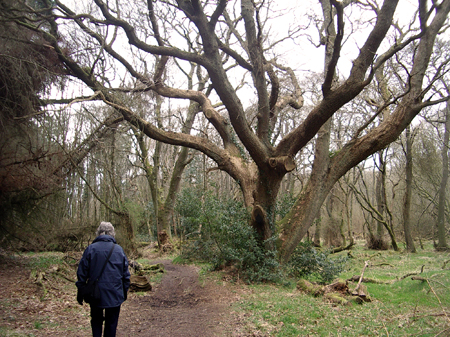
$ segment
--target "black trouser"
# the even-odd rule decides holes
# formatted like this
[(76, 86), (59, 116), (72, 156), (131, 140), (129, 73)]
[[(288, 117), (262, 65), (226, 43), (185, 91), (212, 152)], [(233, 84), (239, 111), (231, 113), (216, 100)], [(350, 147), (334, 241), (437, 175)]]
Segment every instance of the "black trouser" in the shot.
[[(116, 337), (116, 332), (120, 310), (120, 306), (111, 308), (100, 308), (91, 306), (91, 325), (92, 329), (93, 337), (101, 337), (102, 333), (103, 319), (105, 322), (104, 333), (104, 337)], [(103, 316), (103, 312), (106, 314)]]

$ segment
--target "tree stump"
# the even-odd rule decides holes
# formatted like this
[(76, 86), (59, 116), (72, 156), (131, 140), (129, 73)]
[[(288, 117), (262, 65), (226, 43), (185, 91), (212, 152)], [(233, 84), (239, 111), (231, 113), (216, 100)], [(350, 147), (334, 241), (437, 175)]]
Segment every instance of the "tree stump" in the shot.
[(148, 277), (137, 275), (131, 275), (130, 282), (131, 280), (130, 289), (128, 289), (132, 292), (142, 292), (151, 291), (152, 287), (147, 278)]
[(170, 252), (174, 249), (174, 247), (167, 232), (165, 230), (161, 230), (163, 231), (158, 232), (158, 238), (160, 252), (161, 251), (165, 253)]

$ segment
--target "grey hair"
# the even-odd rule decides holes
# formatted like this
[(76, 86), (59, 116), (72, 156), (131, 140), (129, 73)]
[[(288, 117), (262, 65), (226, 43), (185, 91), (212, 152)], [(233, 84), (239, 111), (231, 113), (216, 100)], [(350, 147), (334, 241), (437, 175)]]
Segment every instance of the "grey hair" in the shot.
[(115, 237), (115, 231), (113, 225), (109, 222), (101, 222), (97, 230), (96, 235), (96, 236), (103, 235), (108, 235), (114, 237)]

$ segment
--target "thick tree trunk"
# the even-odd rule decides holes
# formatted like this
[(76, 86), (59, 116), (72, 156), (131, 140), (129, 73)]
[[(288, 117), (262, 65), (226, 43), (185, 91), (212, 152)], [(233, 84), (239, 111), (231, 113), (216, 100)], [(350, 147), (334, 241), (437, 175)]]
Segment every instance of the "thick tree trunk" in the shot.
[(124, 249), (128, 255), (133, 255), (136, 253), (135, 236), (133, 224), (129, 214), (127, 211), (115, 213), (119, 226), (116, 227), (116, 231), (120, 233), (124, 239), (121, 243), (121, 245)]
[(267, 241), (272, 237), (275, 232), (275, 220), (276, 198), (281, 184), (282, 176), (276, 177), (271, 170), (267, 172), (260, 172), (255, 192), (253, 196), (253, 205), (251, 213), (251, 225), (256, 231), (258, 237), (268, 250), (273, 250), (274, 246), (272, 241)]
[[(319, 131), (315, 149), (315, 158), (310, 179), (291, 210), (279, 224), (281, 230), (280, 237), (282, 242), (281, 246), (280, 257), (283, 262), (287, 262), (298, 244), (304, 236), (318, 214), (322, 205), (335, 182), (326, 179), (330, 162), (329, 149), (331, 121), (329, 119)], [(297, 220), (295, 226), (292, 221), (295, 217)]]
[(281, 247), (280, 250), (280, 258), (283, 263), (287, 262), (298, 244), (305, 235), (312, 224), (328, 194), (335, 182), (317, 179), (310, 179), (289, 213), (279, 222)]

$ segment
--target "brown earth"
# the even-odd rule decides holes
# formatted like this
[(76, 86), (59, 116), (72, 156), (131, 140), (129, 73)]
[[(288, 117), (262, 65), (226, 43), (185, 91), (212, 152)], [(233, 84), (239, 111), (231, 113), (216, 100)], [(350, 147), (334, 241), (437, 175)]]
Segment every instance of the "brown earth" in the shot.
[[(237, 314), (232, 311), (232, 304), (239, 299), (239, 291), (227, 282), (202, 276), (199, 282), (198, 267), (187, 265), (172, 264), (170, 260), (153, 260), (152, 263), (163, 263), (166, 271), (160, 283), (153, 286), (153, 291), (145, 293), (130, 293), (126, 302), (122, 305), (117, 334), (118, 337), (139, 336), (166, 337), (231, 336), (236, 337), (249, 335), (242, 332), (243, 326)], [(68, 279), (75, 279), (74, 267), (70, 275), (54, 267), (43, 273), (42, 283), (25, 262), (24, 258), (7, 256), (0, 254), (0, 336), (51, 336), (80, 337), (91, 336), (89, 319), (89, 305), (80, 306), (76, 301), (76, 287)]]

